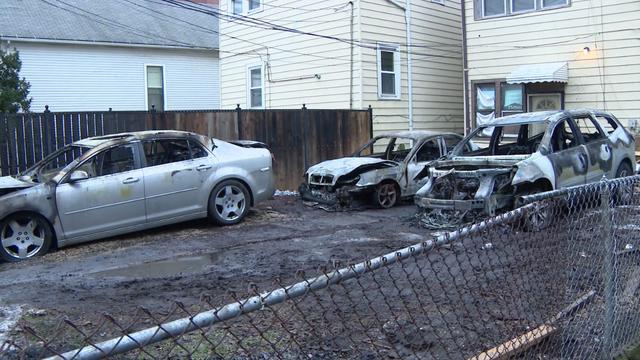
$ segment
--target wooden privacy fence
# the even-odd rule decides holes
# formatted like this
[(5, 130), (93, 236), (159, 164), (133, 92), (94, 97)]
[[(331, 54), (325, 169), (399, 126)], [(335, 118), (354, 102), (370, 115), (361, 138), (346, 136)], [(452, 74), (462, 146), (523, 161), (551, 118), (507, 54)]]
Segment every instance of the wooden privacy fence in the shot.
[(0, 115), (0, 169), (2, 175), (13, 175), (28, 168), (48, 154), (72, 142), (88, 137), (124, 132), (155, 129), (159, 130), (170, 129), (189, 131), (224, 140), (236, 140), (241, 139), (262, 141), (269, 146), (275, 157), (276, 184), (279, 189), (297, 189), (306, 168), (321, 161), (350, 154), (372, 136), (372, 109), (363, 110), (308, 109), (304, 106), (300, 109), (245, 110), (238, 107), (234, 110), (217, 110), (150, 112), (139, 111), (75, 112), (51, 112), (10, 115)]

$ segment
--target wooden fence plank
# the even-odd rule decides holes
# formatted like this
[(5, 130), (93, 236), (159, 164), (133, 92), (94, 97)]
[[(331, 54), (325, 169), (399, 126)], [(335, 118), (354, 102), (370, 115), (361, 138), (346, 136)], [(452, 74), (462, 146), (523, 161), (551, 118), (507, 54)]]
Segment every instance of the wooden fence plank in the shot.
[(0, 115), (0, 173), (3, 177), (10, 174), (9, 167), (9, 157), (7, 139), (8, 132), (7, 125), (7, 120), (8, 120), (6, 116)]
[(24, 115), (20, 115), (15, 118), (15, 133), (16, 135), (15, 142), (17, 157), (17, 172), (23, 171), (26, 167), (26, 156), (25, 141), (22, 139), (25, 139), (25, 130), (24, 132), (25, 120), (26, 120)]
[(22, 138), (23, 140), (25, 152), (25, 169), (33, 165), (35, 161), (34, 150), (33, 116), (29, 115), (24, 115), (24, 134)]

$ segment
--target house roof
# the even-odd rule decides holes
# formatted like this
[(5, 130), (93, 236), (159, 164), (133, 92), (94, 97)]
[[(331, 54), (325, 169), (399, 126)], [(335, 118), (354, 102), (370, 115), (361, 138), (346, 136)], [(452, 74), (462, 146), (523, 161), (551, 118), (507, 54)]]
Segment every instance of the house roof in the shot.
[[(0, 5), (0, 40), (15, 40), (102, 43), (135, 46), (161, 46), (202, 49), (218, 49), (218, 20), (215, 16), (187, 9), (159, 0), (1, 0)], [(197, 7), (211, 11), (211, 6), (186, 3), (190, 7)]]

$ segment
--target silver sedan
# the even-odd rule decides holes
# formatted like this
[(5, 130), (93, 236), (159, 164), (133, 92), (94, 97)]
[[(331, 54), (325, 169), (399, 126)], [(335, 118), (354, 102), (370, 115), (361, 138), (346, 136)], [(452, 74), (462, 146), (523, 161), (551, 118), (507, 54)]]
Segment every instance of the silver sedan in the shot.
[(263, 144), (247, 141), (232, 143), (185, 132), (173, 131), (147, 131), (88, 138), (62, 148), (20, 175), (12, 177), (0, 177), (0, 258), (9, 261), (17, 261), (46, 253), (53, 246), (63, 246), (208, 216), (214, 222), (221, 225), (236, 224), (244, 218), (250, 206), (271, 197), (274, 192), (274, 178), (271, 153)]

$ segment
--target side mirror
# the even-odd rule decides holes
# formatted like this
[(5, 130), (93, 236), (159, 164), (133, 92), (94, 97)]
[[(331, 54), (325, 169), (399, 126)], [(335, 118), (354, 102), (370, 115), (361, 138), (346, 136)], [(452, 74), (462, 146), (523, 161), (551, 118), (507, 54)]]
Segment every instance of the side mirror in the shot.
[(88, 179), (89, 177), (88, 173), (85, 171), (81, 170), (77, 170), (73, 172), (72, 172), (69, 178), (69, 182), (71, 183), (76, 182), (82, 180)]

